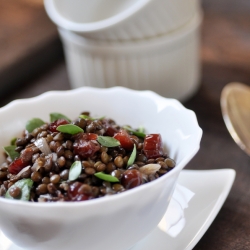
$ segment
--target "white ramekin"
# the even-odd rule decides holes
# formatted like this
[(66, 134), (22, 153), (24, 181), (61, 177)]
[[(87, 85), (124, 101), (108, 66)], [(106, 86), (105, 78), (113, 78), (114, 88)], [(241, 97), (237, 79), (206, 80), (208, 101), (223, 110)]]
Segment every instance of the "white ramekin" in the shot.
[(61, 29), (59, 31), (64, 45), (67, 67), (72, 88), (84, 86), (102, 87), (124, 86), (132, 89), (143, 90), (151, 90), (156, 92), (163, 96), (177, 99), (183, 101), (187, 99), (194, 94), (199, 85), (200, 77), (200, 57), (199, 53), (200, 49), (199, 43), (200, 39), (200, 26), (202, 18), (200, 12), (188, 23), (179, 30), (167, 35), (133, 42), (106, 42), (89, 39), (84, 38), (68, 31)]
[(165, 34), (179, 28), (187, 23), (200, 9), (200, 0), (124, 0), (120, 1), (114, 0), (70, 0), (44, 0), (45, 8), (49, 16), (58, 27), (74, 32), (82, 36), (95, 39), (104, 40), (125, 40), (140, 39), (152, 37)]

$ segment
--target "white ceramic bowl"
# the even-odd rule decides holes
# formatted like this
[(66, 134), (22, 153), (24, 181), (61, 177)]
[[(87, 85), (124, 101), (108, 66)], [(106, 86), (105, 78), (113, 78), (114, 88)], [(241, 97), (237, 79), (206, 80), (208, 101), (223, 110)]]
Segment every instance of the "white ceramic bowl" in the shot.
[[(202, 132), (198, 124), (194, 112), (186, 109), (178, 101), (171, 99), (166, 99), (150, 91), (135, 91), (120, 87), (106, 89), (90, 88), (86, 87), (68, 91), (52, 91), (31, 99), (17, 100), (0, 109), (0, 147), (8, 145), (10, 139), (21, 134), (27, 120), (36, 117), (47, 120), (50, 112), (60, 112), (73, 119), (84, 110), (89, 110), (93, 115), (106, 116), (114, 119), (120, 124), (130, 124), (136, 127), (143, 125), (148, 132), (161, 133), (165, 146), (171, 157), (175, 159), (177, 165), (172, 171), (156, 180), (120, 194), (82, 202), (46, 203), (35, 203), (9, 200), (4, 198), (0, 198), (0, 227), (4, 234), (18, 245), (27, 249), (37, 250), (68, 249), (80, 249), (97, 250), (101, 249), (118, 250), (126, 250), (149, 233), (159, 223), (165, 212), (171, 198), (179, 173), (196, 153), (199, 148)], [(0, 163), (4, 160), (1, 153)]]
[(137, 41), (123, 42), (105, 42), (84, 38), (68, 31), (61, 29), (59, 31), (64, 45), (64, 49), (69, 77), (72, 88), (75, 88), (83, 86), (104, 87), (122, 86), (139, 90), (151, 90), (164, 96), (184, 101), (193, 95), (199, 87), (200, 79), (200, 26), (202, 17), (199, 12), (190, 22), (180, 29), (168, 35), (161, 36), (154, 38)]
[(46, 10), (49, 16), (56, 25), (67, 30), (78, 33), (80, 35), (87, 37), (104, 40), (121, 40), (142, 39), (168, 33), (183, 26), (187, 22), (197, 13), (200, 8), (199, 0), (124, 0), (120, 1), (114, 0), (70, 0), (45, 0), (44, 2)]

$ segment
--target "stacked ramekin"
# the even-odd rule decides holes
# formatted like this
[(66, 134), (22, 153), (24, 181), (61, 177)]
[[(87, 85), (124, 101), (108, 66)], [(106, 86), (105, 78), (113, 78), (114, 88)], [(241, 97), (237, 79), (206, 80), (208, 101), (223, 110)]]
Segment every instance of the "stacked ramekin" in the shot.
[(184, 101), (193, 95), (199, 86), (200, 76), (200, 62), (199, 58), (200, 28), (202, 17), (199, 0), (90, 0), (44, 0), (45, 7), (49, 16), (57, 25), (63, 44), (71, 86), (75, 88), (82, 86), (104, 87), (121, 86), (141, 90), (152, 90), (164, 96), (178, 99)]

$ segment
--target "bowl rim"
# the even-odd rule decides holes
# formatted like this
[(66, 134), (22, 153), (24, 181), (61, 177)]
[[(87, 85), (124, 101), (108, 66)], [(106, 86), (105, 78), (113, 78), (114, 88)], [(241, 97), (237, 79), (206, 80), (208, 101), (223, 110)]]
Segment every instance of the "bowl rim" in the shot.
[(58, 90), (48, 91), (34, 97), (19, 99), (17, 99), (0, 108), (0, 117), (2, 113), (8, 112), (8, 110), (27, 102), (34, 102), (38, 101), (42, 99), (50, 98), (54, 95), (62, 95), (72, 94), (70, 95), (78, 94), (84, 91), (110, 92), (121, 91), (130, 94), (130, 93), (148, 97), (154, 100), (159, 100), (159, 102), (171, 102), (178, 106), (178, 108), (184, 111), (189, 114), (193, 122), (196, 127), (196, 131), (195, 138), (196, 143), (189, 155), (188, 155), (181, 160), (174, 169), (157, 179), (152, 182), (146, 183), (142, 185), (132, 189), (128, 190), (117, 195), (106, 196), (95, 199), (89, 200), (82, 202), (59, 202), (47, 203), (31, 202), (16, 200), (10, 200), (0, 196), (0, 204), (8, 204), (17, 205), (23, 207), (38, 207), (42, 208), (47, 207), (53, 208), (72, 207), (92, 206), (92, 205), (100, 203), (100, 205), (104, 202), (122, 199), (127, 196), (140, 190), (146, 189), (152, 187), (157, 183), (163, 181), (167, 178), (172, 175), (178, 174), (193, 157), (198, 151), (200, 147), (200, 143), (202, 136), (203, 132), (198, 123), (197, 117), (193, 111), (184, 107), (182, 103), (176, 99), (163, 97), (156, 93), (150, 90), (135, 90), (119, 86), (108, 88), (84, 87), (68, 90)]
[(80, 23), (74, 22), (69, 20), (59, 13), (55, 5), (55, 4), (54, 0), (44, 0), (44, 3), (45, 9), (47, 13), (54, 23), (59, 26), (72, 31), (82, 33), (90, 33), (105, 30), (117, 25), (125, 21), (129, 18), (137, 13), (147, 6), (150, 2), (153, 2), (153, 0), (136, 0), (136, 2), (131, 6), (117, 14), (111, 17), (99, 21), (87, 23)]
[(107, 53), (114, 52), (119, 54), (133, 51), (134, 52), (139, 53), (144, 52), (142, 53), (148, 52), (149, 49), (154, 50), (162, 47), (167, 48), (171, 51), (181, 46), (185, 45), (186, 40), (201, 26), (203, 18), (203, 12), (199, 11), (184, 25), (178, 29), (168, 33), (157, 36), (144, 39), (132, 40), (125, 40), (118, 42), (114, 40), (99, 40), (81, 36), (81, 35), (75, 33), (63, 28), (58, 27), (58, 31), (63, 41), (76, 45), (83, 49), (87, 49)]

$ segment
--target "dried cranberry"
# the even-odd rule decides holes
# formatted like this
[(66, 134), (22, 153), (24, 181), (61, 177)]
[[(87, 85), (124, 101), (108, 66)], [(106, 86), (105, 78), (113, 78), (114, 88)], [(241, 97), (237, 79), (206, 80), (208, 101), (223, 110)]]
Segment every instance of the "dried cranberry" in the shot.
[(131, 170), (126, 170), (123, 174), (123, 175), (121, 179), (121, 183), (125, 189), (130, 189), (138, 186), (142, 184), (142, 177), (140, 171), (139, 171), (135, 169), (129, 169)]
[(76, 141), (79, 140), (97, 140), (98, 136), (97, 134), (91, 133), (86, 133), (82, 132), (80, 133), (79, 133), (73, 136), (72, 139)]
[(148, 159), (161, 157), (163, 154), (163, 146), (161, 136), (160, 134), (149, 134), (145, 136), (144, 143), (143, 150), (145, 154)]
[(56, 130), (58, 126), (68, 124), (70, 123), (66, 120), (64, 119), (59, 119), (49, 124), (49, 128), (48, 129), (52, 132), (57, 132), (57, 130)]
[(89, 157), (91, 157), (100, 149), (100, 145), (96, 140), (98, 136), (96, 134), (90, 133), (81, 133), (75, 137), (75, 141), (73, 145), (74, 153), (74, 154), (78, 155), (82, 158), (85, 159)]
[(87, 195), (79, 192), (80, 186), (81, 188), (82, 184), (81, 182), (74, 182), (74, 183), (70, 185), (67, 194), (68, 192), (68, 196), (71, 201), (83, 201), (88, 200), (92, 198), (94, 198), (90, 195)]
[(111, 137), (115, 135), (118, 131), (117, 129), (111, 126), (110, 126), (106, 128), (106, 132), (103, 134), (106, 136), (110, 136)]
[(9, 173), (17, 175), (15, 174), (17, 174), (25, 167), (29, 165), (29, 162), (25, 161), (21, 158), (18, 158), (12, 162), (9, 166), (8, 169)]
[(102, 122), (103, 127), (105, 128), (105, 131), (103, 135), (106, 136), (108, 136), (113, 137), (116, 132), (117, 134), (118, 130), (113, 126), (115, 125), (111, 124), (109, 120), (103, 119)]
[(130, 137), (127, 131), (123, 129), (122, 128), (119, 132), (114, 135), (114, 138), (118, 140), (120, 143), (122, 148), (126, 149), (127, 150), (132, 150), (133, 148), (134, 143), (133, 142)]
[(87, 140), (97, 140), (98, 136), (97, 134), (91, 133), (85, 133), (84, 135)]

